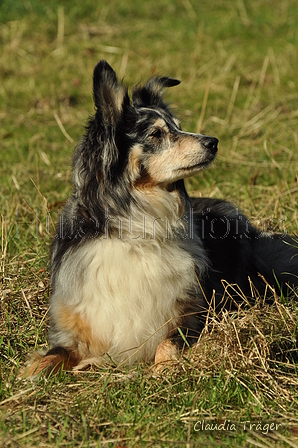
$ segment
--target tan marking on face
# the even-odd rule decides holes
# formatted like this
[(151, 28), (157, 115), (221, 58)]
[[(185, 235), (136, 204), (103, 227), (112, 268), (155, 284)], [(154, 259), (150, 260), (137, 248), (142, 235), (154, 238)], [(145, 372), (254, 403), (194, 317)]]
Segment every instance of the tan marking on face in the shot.
[(132, 149), (129, 156), (128, 167), (129, 174), (132, 181), (134, 182), (140, 175), (140, 158), (142, 154), (142, 149), (140, 145), (135, 145)]
[(161, 128), (168, 130), (168, 128), (165, 122), (162, 118), (158, 118), (154, 123), (154, 127)]
[(186, 135), (180, 137), (177, 141), (171, 144), (171, 146), (160, 153), (153, 154), (148, 161), (148, 173), (154, 183), (159, 183), (176, 180), (175, 177), (175, 172), (180, 169), (186, 169), (206, 161), (206, 151), (201, 146), (198, 140), (192, 136)]

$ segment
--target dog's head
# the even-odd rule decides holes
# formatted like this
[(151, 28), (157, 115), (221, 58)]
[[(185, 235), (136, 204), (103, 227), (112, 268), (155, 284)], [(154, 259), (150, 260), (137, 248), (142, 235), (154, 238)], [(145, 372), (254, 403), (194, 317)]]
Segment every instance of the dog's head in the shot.
[(93, 81), (94, 100), (96, 111), (95, 115), (89, 122), (86, 135), (78, 149), (74, 162), (74, 177), (77, 187), (83, 186), (87, 189), (88, 183), (96, 182), (101, 186), (103, 191), (113, 185), (124, 182), (134, 188), (140, 188), (145, 185), (159, 186), (163, 188), (167, 188), (176, 181), (193, 175), (210, 163), (216, 157), (218, 140), (216, 138), (198, 134), (183, 132), (180, 127), (179, 121), (173, 116), (163, 99), (163, 88), (179, 85), (180, 81), (166, 77), (156, 77), (150, 80), (143, 86), (136, 86), (130, 100), (127, 89), (118, 81), (115, 73), (106, 61), (101, 61), (95, 66)]

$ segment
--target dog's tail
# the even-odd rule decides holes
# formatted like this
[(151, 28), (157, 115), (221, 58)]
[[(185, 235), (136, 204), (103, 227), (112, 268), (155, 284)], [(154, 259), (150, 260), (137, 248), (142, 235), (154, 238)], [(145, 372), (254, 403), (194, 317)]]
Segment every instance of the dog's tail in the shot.
[(19, 376), (21, 378), (26, 378), (38, 376), (41, 372), (46, 375), (54, 374), (62, 370), (72, 370), (79, 362), (78, 357), (73, 353), (64, 348), (60, 347), (55, 347), (44, 354), (40, 353), (34, 353), (29, 361), (27, 365), (21, 372)]

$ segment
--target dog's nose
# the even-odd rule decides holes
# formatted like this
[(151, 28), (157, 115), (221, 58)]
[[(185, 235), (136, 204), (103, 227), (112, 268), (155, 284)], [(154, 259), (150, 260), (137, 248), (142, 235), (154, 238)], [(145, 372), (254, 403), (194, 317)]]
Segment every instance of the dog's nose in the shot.
[(218, 147), (218, 139), (214, 137), (204, 137), (201, 142), (201, 144), (213, 154), (216, 154)]

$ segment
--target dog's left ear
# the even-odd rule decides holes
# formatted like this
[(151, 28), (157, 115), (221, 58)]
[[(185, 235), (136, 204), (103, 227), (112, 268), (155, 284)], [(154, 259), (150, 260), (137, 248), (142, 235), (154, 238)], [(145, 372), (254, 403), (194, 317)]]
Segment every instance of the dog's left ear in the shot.
[(137, 86), (134, 88), (132, 96), (134, 106), (154, 106), (165, 107), (163, 100), (163, 89), (167, 87), (171, 87), (180, 84), (180, 81), (176, 79), (167, 77), (156, 77), (146, 83), (143, 87)]
[(127, 90), (122, 83), (118, 82), (116, 74), (110, 65), (105, 60), (101, 60), (95, 67), (93, 77), (93, 89), (94, 101), (97, 112), (101, 113), (103, 119), (106, 125), (113, 126), (119, 119), (125, 103), (129, 104), (129, 99)]

